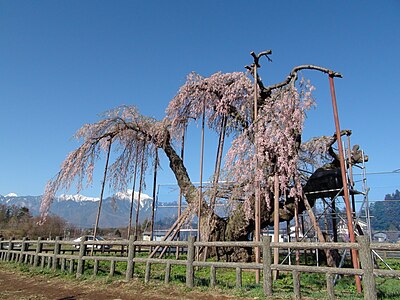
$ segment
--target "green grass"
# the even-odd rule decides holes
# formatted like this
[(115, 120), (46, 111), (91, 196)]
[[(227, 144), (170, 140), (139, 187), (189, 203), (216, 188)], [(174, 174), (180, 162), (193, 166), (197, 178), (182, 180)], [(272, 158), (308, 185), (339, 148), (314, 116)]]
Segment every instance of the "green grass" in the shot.
[(400, 280), (397, 278), (377, 278), (376, 283), (377, 281), (377, 290), (378, 298), (381, 299), (400, 299), (400, 286), (399, 282)]
[[(400, 270), (400, 259), (392, 258), (387, 258), (386, 260), (385, 258), (385, 263), (389, 265), (393, 270)], [(376, 261), (379, 268), (380, 269), (388, 269), (384, 263), (380, 260), (377, 259)]]
[[(263, 298), (264, 296), (262, 284), (256, 284), (255, 276), (255, 272), (250, 270), (242, 270), (242, 288), (236, 288), (236, 274), (235, 269), (225, 268), (216, 268), (216, 281), (217, 289), (228, 295), (240, 297)], [(303, 297), (307, 297), (313, 299), (327, 299), (325, 274), (311, 274), (301, 273), (301, 293)], [(376, 278), (378, 299), (400, 299), (400, 280), (396, 278)], [(363, 295), (358, 295), (356, 291), (354, 276), (340, 276), (334, 288), (337, 299), (363, 299)], [(107, 284), (115, 280), (124, 280), (127, 262), (116, 262), (114, 276), (110, 278), (110, 270), (111, 262), (107, 261), (100, 261), (98, 267), (98, 273), (95, 280), (101, 280)], [(273, 284), (273, 294), (280, 299), (290, 299), (293, 294), (293, 281), (292, 274), (281, 272), (278, 279)], [(33, 268), (29, 266), (14, 263), (13, 265), (18, 265), (20, 271), (34, 275), (39, 274), (54, 277), (59, 277), (67, 279), (75, 279), (75, 274), (70, 274), (68, 264), (63, 273), (59, 270), (54, 272), (47, 268), (47, 264), (42, 268)], [(195, 286), (198, 291), (208, 291), (210, 283), (210, 267), (199, 267), (195, 269)], [(171, 265), (170, 284), (185, 289), (186, 269), (186, 265)], [(150, 280), (153, 283), (162, 285), (165, 279), (165, 264), (152, 264)], [(81, 280), (93, 280), (93, 271), (94, 261), (85, 261), (85, 270)], [(135, 268), (134, 277), (144, 282), (146, 263), (136, 263)], [(385, 261), (394, 269), (400, 270), (400, 259), (389, 259)], [(149, 253), (139, 253), (138, 257), (147, 257)], [(166, 258), (175, 259), (174, 255), (164, 257)], [(184, 260), (186, 256), (182, 255), (180, 259)], [(102, 255), (112, 255), (107, 252)], [(385, 266), (379, 264), (380, 269)], [(7, 263), (1, 262), (1, 264), (9, 264)]]

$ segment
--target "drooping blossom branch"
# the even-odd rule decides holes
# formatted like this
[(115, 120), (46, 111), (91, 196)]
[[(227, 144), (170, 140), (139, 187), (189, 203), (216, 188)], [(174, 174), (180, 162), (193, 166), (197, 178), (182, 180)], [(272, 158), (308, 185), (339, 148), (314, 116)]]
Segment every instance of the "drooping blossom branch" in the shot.
[(177, 94), (170, 103), (166, 111), (167, 118), (171, 120), (171, 133), (174, 137), (179, 136), (182, 129), (191, 120), (197, 120), (201, 117), (203, 110), (203, 101), (205, 101), (207, 124), (210, 128), (217, 132), (222, 128), (221, 124), (224, 116), (230, 116), (226, 128), (227, 135), (228, 133), (240, 131), (242, 127), (247, 127), (251, 120), (251, 110), (247, 109), (251, 106), (252, 100), (253, 87), (250, 79), (243, 72), (225, 73), (218, 72), (206, 78), (194, 73), (189, 74), (186, 82), (180, 89)]
[[(122, 150), (120, 154), (111, 166), (108, 177), (114, 187), (126, 187), (126, 182), (127, 175), (132, 173), (134, 158), (137, 152), (135, 152), (136, 147), (144, 144), (140, 141), (148, 140), (155, 144), (159, 143), (161, 136), (159, 132), (162, 127), (156, 120), (142, 116), (136, 108), (124, 106), (108, 112), (104, 114), (105, 118), (93, 124), (87, 124), (78, 130), (74, 137), (82, 141), (82, 145), (69, 154), (62, 164), (60, 170), (54, 179), (48, 182), (43, 197), (41, 205), (41, 211), (42, 219), (46, 217), (50, 206), (54, 198), (57, 191), (61, 189), (70, 189), (71, 185), (76, 182), (78, 191), (80, 191), (85, 180), (89, 186), (92, 182), (95, 161), (100, 158), (101, 151), (105, 150), (108, 144), (108, 139), (113, 138), (113, 143), (118, 146), (115, 151)], [(140, 153), (145, 152), (146, 165), (151, 152), (148, 148), (139, 152)]]
[[(56, 192), (61, 189), (69, 189), (75, 181), (79, 191), (82, 187), (82, 183), (86, 178), (87, 184), (91, 184), (95, 162), (100, 156), (101, 150), (105, 149), (109, 138), (113, 137), (114, 150), (117, 154), (109, 170), (108, 179), (112, 188), (116, 189), (125, 189), (127, 183), (132, 176), (137, 154), (144, 163), (144, 172), (148, 165), (148, 161), (155, 153), (154, 148), (162, 148), (170, 161), (170, 166), (189, 204), (197, 198), (197, 190), (191, 181), (182, 160), (173, 148), (171, 136), (168, 129), (170, 122), (167, 118), (161, 121), (157, 121), (140, 114), (134, 106), (122, 106), (104, 113), (105, 119), (93, 124), (88, 124), (79, 129), (75, 137), (82, 140), (82, 145), (68, 155), (62, 164), (57, 176), (47, 184), (41, 205), (41, 211), (42, 221), (46, 218), (51, 204), (55, 197)], [(206, 214), (208, 210), (205, 205), (203, 210)]]
[[(312, 95), (314, 88), (309, 82), (301, 81), (298, 90), (292, 84), (273, 92), (269, 100), (262, 105), (257, 120), (245, 131), (234, 140), (228, 152), (225, 169), (229, 179), (236, 183), (240, 193), (245, 194), (245, 200), (252, 199), (255, 188), (254, 183), (259, 180), (263, 197), (269, 206), (270, 195), (273, 191), (271, 175), (278, 174), (280, 190), (282, 194), (288, 192), (289, 196), (300, 198), (302, 191), (297, 166), (299, 157), (298, 153), (300, 145), (300, 139), (306, 112), (315, 104)], [(257, 155), (260, 168), (255, 168), (253, 155)], [(251, 204), (245, 204), (247, 210), (251, 209)], [(247, 215), (251, 218), (251, 211), (247, 211)]]

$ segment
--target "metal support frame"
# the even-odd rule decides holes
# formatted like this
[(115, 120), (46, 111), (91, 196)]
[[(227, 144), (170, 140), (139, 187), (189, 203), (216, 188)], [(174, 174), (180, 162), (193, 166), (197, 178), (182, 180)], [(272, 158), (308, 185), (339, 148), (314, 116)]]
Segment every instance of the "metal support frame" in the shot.
[[(330, 72), (329, 77), (330, 88), (331, 94), (333, 111), (335, 123), (336, 132), (338, 148), (339, 152), (340, 164), (342, 179), (343, 186), (344, 190), (344, 198), (346, 206), (346, 213), (348, 221), (348, 229), (350, 241), (352, 243), (356, 242), (354, 233), (353, 220), (353, 216), (350, 204), (349, 190), (348, 185), (346, 173), (344, 154), (342, 143), (340, 126), (337, 106), (335, 90), (334, 85), (334, 75)], [(352, 256), (353, 269), (359, 269), (358, 252), (354, 249), (351, 250)], [(362, 292), (361, 281), (359, 276), (355, 276), (357, 290), (360, 294)]]

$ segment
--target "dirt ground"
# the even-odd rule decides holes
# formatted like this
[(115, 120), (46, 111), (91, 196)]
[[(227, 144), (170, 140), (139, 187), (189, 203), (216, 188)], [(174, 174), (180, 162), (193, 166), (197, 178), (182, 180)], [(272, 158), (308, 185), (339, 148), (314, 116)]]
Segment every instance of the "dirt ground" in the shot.
[(142, 300), (172, 299), (176, 300), (180, 299), (231, 300), (239, 298), (220, 295), (203, 293), (195, 291), (186, 291), (183, 289), (167, 285), (145, 285), (136, 279), (129, 282), (119, 281), (115, 281), (108, 283), (98, 281), (80, 280), (71, 280), (56, 278), (49, 278), (48, 276), (38, 275), (33, 276), (18, 270), (13, 270), (9, 268), (0, 268), (0, 299), (16, 299), (20, 300), (33, 299), (81, 300), (86, 299), (92, 300), (121, 299), (125, 300), (135, 299)]

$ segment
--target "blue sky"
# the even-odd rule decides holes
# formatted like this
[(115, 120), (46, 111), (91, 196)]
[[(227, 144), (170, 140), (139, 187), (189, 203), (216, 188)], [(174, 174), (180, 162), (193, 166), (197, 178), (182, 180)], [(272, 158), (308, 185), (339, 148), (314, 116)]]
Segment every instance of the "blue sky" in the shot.
[[(366, 169), (370, 173), (400, 169), (398, 122), (400, 103), (400, 59), (400, 2), (396, 1), (130, 1), (0, 1), (0, 96), (1, 106), (0, 129), (0, 194), (39, 195), (43, 193), (46, 182), (56, 174), (62, 161), (78, 144), (70, 138), (82, 124), (98, 121), (98, 114), (124, 103), (136, 105), (143, 114), (161, 119), (168, 104), (189, 72), (195, 71), (205, 76), (218, 72), (244, 71), (244, 66), (251, 63), (250, 51), (258, 52), (272, 48), (272, 63), (263, 62), (260, 72), (265, 84), (282, 81), (294, 66), (302, 64), (315, 64), (341, 72), (345, 77), (335, 81), (341, 128), (353, 129), (352, 142), (360, 144), (370, 158)], [(304, 77), (310, 78), (316, 88), (317, 108), (309, 113), (304, 136), (331, 135), (335, 131), (327, 76), (313, 72), (303, 72)], [(380, 199), (400, 186), (398, 173), (369, 175), (370, 199)], [(199, 177), (199, 150), (200, 130), (196, 127), (190, 131), (190, 142), (186, 152), (191, 178), (196, 182)], [(211, 170), (214, 163), (216, 137), (208, 134), (206, 138), (206, 169)], [(88, 196), (99, 196), (101, 177), (97, 176), (91, 188), (81, 192)], [(168, 171), (168, 166), (165, 162), (159, 180), (160, 185), (175, 181)], [(100, 162), (98, 169), (100, 175), (104, 164)], [(152, 188), (150, 180), (147, 186), (149, 194)]]

